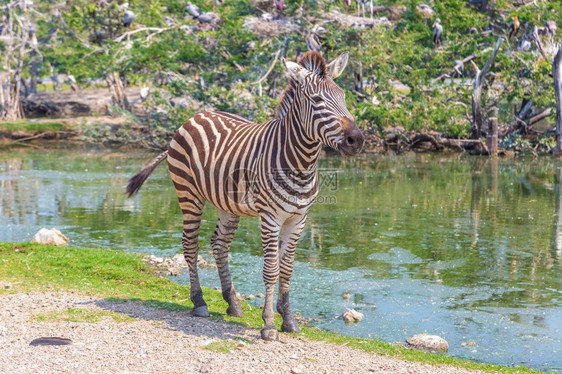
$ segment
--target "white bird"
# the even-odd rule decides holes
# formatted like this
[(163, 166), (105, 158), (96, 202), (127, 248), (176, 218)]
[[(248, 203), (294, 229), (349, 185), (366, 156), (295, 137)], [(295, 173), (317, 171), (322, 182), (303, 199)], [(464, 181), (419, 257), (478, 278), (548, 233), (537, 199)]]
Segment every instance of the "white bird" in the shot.
[(206, 12), (197, 17), (197, 20), (204, 23), (208, 23), (213, 24), (219, 18), (217, 14), (212, 12)]
[(76, 84), (76, 80), (74, 76), (70, 74), (67, 75), (67, 80), (70, 85), (72, 91), (77, 91), (78, 89), (77, 85)]
[(531, 49), (532, 45), (530, 41), (526, 39), (523, 39), (517, 49), (519, 51), (528, 51)]
[(266, 21), (269, 21), (267, 22), (273, 21), (273, 15), (271, 13), (265, 12), (261, 14), (260, 18), (261, 18)]
[(136, 17), (134, 13), (131, 11), (130, 10), (126, 10), (124, 14), (124, 17), (122, 23), (124, 27), (129, 27), (135, 18)]
[(61, 86), (61, 83), (59, 77), (56, 73), (52, 73), (51, 76), (51, 78), (53, 85), (54, 90), (60, 90)]
[(185, 10), (192, 15), (193, 18), (198, 18), (202, 13), (202, 12), (199, 7), (189, 2), (186, 7)]
[(370, 9), (370, 18), (373, 19), (373, 4), (372, 0), (356, 0), (357, 4), (357, 13), (359, 17), (359, 11), (361, 7), (361, 11), (362, 17), (365, 17), (365, 7), (367, 3), (369, 3)]
[(455, 60), (453, 69), (454, 71), (454, 75), (460, 78), (462, 75), (464, 68), (464, 62), (461, 60)]
[(142, 102), (144, 102), (148, 96), (149, 92), (149, 87), (142, 87), (140, 91), (140, 97)]
[(442, 45), (441, 44), (441, 37), (443, 32), (443, 28), (441, 24), (441, 22), (439, 18), (437, 18), (434, 23), (432, 27), (433, 27), (433, 41), (436, 46)]

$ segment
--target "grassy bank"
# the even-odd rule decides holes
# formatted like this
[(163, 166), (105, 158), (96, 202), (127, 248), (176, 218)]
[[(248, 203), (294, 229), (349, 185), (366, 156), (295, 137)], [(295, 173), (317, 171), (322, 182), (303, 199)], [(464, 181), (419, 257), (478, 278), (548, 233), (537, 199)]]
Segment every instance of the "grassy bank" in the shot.
[[(175, 310), (189, 310), (192, 306), (188, 299), (189, 287), (177, 284), (167, 279), (158, 277), (155, 272), (143, 263), (141, 255), (131, 254), (110, 250), (54, 247), (28, 243), (0, 243), (0, 280), (11, 283), (12, 289), (0, 288), (0, 293), (7, 293), (37, 291), (63, 291), (74, 290), (116, 300), (123, 299), (139, 300), (152, 306)], [(346, 345), (366, 351), (408, 360), (434, 364), (446, 364), (471, 369), (476, 369), (488, 372), (517, 373), (533, 373), (537, 371), (522, 367), (510, 368), (496, 365), (476, 363), (443, 355), (432, 354), (403, 348), (389, 343), (368, 339), (346, 337), (305, 325), (302, 334), (305, 338)], [(246, 317), (240, 320), (225, 315), (227, 305), (222, 299), (220, 292), (209, 289), (203, 289), (212, 318), (245, 325), (256, 329), (262, 325), (261, 310), (254, 308), (249, 303), (241, 302)], [(280, 318), (275, 321), (280, 326)]]
[(16, 121), (0, 121), (0, 132), (14, 132), (19, 131), (27, 133), (34, 133), (46, 131), (55, 132), (60, 131), (71, 130), (72, 128), (66, 123), (62, 121), (53, 121), (43, 120), (39, 121), (23, 120)]

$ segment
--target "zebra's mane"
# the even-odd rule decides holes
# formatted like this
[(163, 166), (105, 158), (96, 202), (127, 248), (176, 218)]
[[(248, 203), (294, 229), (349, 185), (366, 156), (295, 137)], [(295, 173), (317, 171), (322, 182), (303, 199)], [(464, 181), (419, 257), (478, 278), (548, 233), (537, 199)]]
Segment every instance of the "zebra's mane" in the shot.
[(302, 66), (306, 68), (306, 69), (315, 73), (323, 79), (326, 75), (326, 66), (325, 59), (319, 53), (312, 51), (308, 51), (299, 59), (298, 63)]
[[(298, 64), (310, 71), (313, 72), (321, 78), (325, 78), (327, 74), (327, 67), (324, 58), (319, 53), (312, 51), (308, 51), (298, 60)], [(287, 113), (294, 99), (295, 87), (295, 81), (291, 78), (288, 85), (283, 94), (281, 100), (277, 109), (275, 119), (281, 120)]]

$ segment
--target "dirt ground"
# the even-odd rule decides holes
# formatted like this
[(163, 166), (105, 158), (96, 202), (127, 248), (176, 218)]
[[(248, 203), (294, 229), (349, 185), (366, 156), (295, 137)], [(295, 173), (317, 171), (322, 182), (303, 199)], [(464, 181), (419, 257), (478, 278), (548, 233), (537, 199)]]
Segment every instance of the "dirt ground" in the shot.
[[(177, 312), (145, 306), (137, 302), (126, 301), (114, 303), (107, 300), (75, 293), (34, 293), (0, 294), (0, 372), (11, 373), (161, 373), (392, 373), (465, 373), (474, 372), (447, 366), (431, 366), (368, 353), (344, 346), (312, 341), (282, 334), (279, 342), (265, 343), (259, 337), (259, 330), (190, 316), (188, 312)], [(98, 322), (77, 322), (65, 321), (62, 317), (66, 309), (87, 309), (102, 317)], [(30, 342), (39, 337), (59, 337), (71, 339), (72, 343), (68, 345), (50, 346), (31, 346)], [(41, 322), (38, 316), (56, 316)], [(110, 314), (125, 317), (125, 321), (112, 318)]]

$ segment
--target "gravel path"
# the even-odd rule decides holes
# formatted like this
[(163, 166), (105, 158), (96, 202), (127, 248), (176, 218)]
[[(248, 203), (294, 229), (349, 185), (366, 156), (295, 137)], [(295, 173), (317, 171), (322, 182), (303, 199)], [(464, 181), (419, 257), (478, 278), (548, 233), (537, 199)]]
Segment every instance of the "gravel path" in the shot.
[[(163, 372), (168, 373), (381, 373), (463, 373), (475, 372), (444, 366), (433, 366), (405, 361), (367, 353), (343, 346), (311, 341), (282, 334), (280, 342), (266, 343), (259, 339), (259, 331), (235, 325), (189, 316), (188, 312), (176, 312), (144, 306), (136, 302), (111, 303), (104, 299), (72, 293), (35, 293), (0, 294), (0, 373), (120, 373), (124, 372), (143, 373)], [(98, 323), (57, 321), (39, 322), (31, 316), (52, 311), (63, 311), (70, 308), (84, 308), (101, 311), (104, 315)], [(73, 344), (61, 346), (29, 346), (33, 339), (51, 336), (70, 338)], [(118, 322), (106, 315), (104, 311), (118, 312), (134, 318), (124, 322)], [(220, 345), (231, 347), (230, 353), (213, 352), (209, 349)]]

